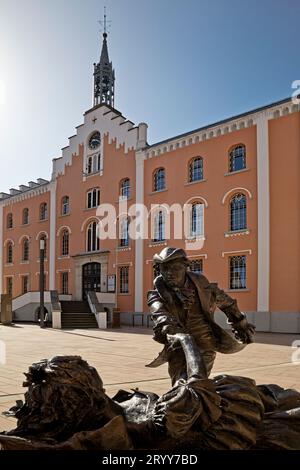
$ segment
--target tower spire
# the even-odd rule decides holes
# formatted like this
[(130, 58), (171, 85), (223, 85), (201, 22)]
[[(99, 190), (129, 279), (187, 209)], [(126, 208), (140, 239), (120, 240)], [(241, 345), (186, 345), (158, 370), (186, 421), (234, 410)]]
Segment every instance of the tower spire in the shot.
[(115, 75), (114, 70), (112, 66), (112, 62), (109, 62), (109, 57), (108, 53), (107, 40), (108, 33), (107, 32), (107, 24), (106, 7), (104, 7), (104, 21), (100, 22), (103, 27), (103, 40), (101, 54), (99, 63), (94, 63), (94, 94), (93, 101), (94, 106), (101, 104), (107, 104), (112, 107), (114, 107), (114, 89)]

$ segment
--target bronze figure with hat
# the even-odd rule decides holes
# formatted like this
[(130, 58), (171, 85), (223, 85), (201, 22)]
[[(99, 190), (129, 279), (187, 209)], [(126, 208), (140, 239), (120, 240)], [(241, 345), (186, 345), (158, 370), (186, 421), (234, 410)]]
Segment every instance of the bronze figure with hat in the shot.
[[(248, 322), (244, 313), (240, 311), (235, 300), (218, 287), (217, 283), (210, 283), (204, 275), (192, 272), (188, 269), (189, 263), (186, 253), (182, 248), (165, 247), (159, 254), (155, 254), (153, 260), (159, 267), (160, 274), (154, 279), (154, 289), (148, 292), (148, 304), (154, 324), (153, 328), (155, 341), (164, 344), (164, 348), (157, 358), (150, 363), (147, 367), (156, 367), (166, 362), (169, 366), (169, 373), (173, 386), (179, 379), (186, 379), (186, 361), (180, 345), (170, 339), (172, 334), (183, 333), (193, 336), (200, 351), (206, 368), (207, 377), (210, 374), (217, 352), (225, 353), (233, 353), (242, 350), (245, 346), (253, 341), (255, 327)], [(214, 320), (214, 313), (217, 307), (226, 315), (235, 337), (231, 335), (217, 324)]]

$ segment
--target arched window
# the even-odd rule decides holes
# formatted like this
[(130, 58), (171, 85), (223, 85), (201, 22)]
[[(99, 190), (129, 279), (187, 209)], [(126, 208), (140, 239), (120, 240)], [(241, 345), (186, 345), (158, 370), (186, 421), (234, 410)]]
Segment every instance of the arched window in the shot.
[(69, 198), (68, 196), (64, 196), (62, 199), (62, 203), (61, 212), (62, 215), (66, 215), (69, 214), (69, 208), (70, 210), (69, 203)]
[(130, 179), (128, 178), (124, 178), (126, 179), (121, 180), (120, 185), (120, 196), (125, 199), (129, 199), (130, 197)]
[(155, 171), (153, 177), (153, 191), (159, 191), (165, 189), (165, 170), (164, 168), (160, 168), (156, 170)]
[(163, 211), (160, 211), (155, 214), (154, 221), (154, 234), (153, 241), (156, 242), (164, 241), (165, 239), (165, 215)]
[(87, 174), (91, 174), (96, 173), (100, 171), (101, 160), (101, 156), (100, 153), (97, 153), (87, 158), (87, 163), (86, 170)]
[(197, 238), (204, 237), (204, 204), (202, 203), (196, 202), (192, 204), (192, 205), (190, 221), (190, 236), (193, 237)]
[(7, 263), (11, 264), (12, 262), (13, 264), (13, 244), (12, 242), (8, 242), (6, 250), (6, 256), (7, 260), (6, 258)]
[(41, 221), (44, 220), (46, 220), (48, 216), (48, 208), (47, 203), (43, 202), (45, 203), (40, 204), (40, 210), (39, 217)]
[(245, 289), (246, 287), (246, 256), (234, 256), (229, 258), (229, 267), (230, 271), (229, 275), (230, 279), (230, 283), (229, 285), (230, 289)]
[(89, 252), (98, 251), (100, 247), (99, 240), (99, 223), (95, 221), (93, 221), (88, 225), (86, 238), (86, 242), (87, 252)]
[(22, 223), (23, 225), (27, 225), (29, 222), (29, 210), (28, 208), (24, 208), (22, 214)]
[(12, 213), (8, 213), (7, 216), (7, 228), (9, 229), (13, 228), (13, 215)]
[(69, 255), (69, 232), (66, 228), (65, 230), (63, 230), (61, 238), (61, 252), (62, 256), (66, 256)]
[(125, 247), (129, 246), (129, 219), (126, 217), (124, 217), (120, 219), (119, 224), (119, 244), (121, 247)]
[(201, 157), (196, 157), (190, 162), (189, 167), (189, 182), (191, 182), (203, 180), (203, 158)]
[(87, 193), (87, 208), (95, 208), (99, 206), (100, 204), (100, 189), (98, 188), (92, 188), (94, 189), (90, 189)]
[(22, 244), (22, 260), (25, 261), (29, 261), (29, 240), (28, 238), (24, 238)]
[(247, 217), (246, 196), (243, 194), (237, 194), (232, 197), (230, 203), (230, 231), (242, 230), (247, 228)]
[[(40, 246), (40, 240), (43, 240), (44, 242), (44, 257), (47, 258), (47, 238), (46, 234), (42, 234), (39, 238), (39, 248)], [(40, 248), (39, 249), (40, 251)]]
[(241, 170), (246, 168), (246, 149), (245, 145), (241, 144), (236, 146), (229, 152), (229, 172), (233, 172)]

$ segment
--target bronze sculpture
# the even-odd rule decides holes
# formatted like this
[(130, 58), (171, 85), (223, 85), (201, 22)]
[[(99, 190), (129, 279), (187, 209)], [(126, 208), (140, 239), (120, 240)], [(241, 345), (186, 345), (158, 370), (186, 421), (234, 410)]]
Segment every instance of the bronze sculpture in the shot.
[(150, 392), (120, 390), (112, 399), (104, 393), (102, 381), (96, 370), (78, 356), (64, 356), (42, 361), (31, 366), (27, 374), (25, 403), (20, 403), (10, 411), (18, 420), (16, 429), (0, 434), (0, 443), (5, 450), (81, 450), (154, 449), (183, 451), (194, 450), (300, 449), (300, 394), (294, 390), (285, 390), (275, 385), (257, 386), (250, 378), (222, 375), (209, 380), (206, 376), (206, 370), (197, 346), (191, 336), (184, 334), (177, 334), (169, 340), (180, 342), (187, 361), (187, 380), (182, 379), (168, 392), (160, 397)]
[[(112, 399), (105, 394), (102, 381), (96, 370), (79, 356), (60, 356), (38, 362), (29, 367), (24, 386), (28, 387), (24, 404), (20, 400), (8, 413), (17, 417), (17, 427), (12, 431), (0, 433), (0, 444), (4, 450), (77, 450), (152, 449), (184, 451), (197, 450), (300, 449), (300, 393), (294, 390), (286, 390), (276, 385), (258, 385), (250, 378), (222, 375), (210, 379), (209, 374), (214, 358), (215, 351), (235, 352), (251, 341), (254, 330), (237, 307), (236, 302), (215, 286), (208, 283), (207, 278), (187, 274), (184, 250), (168, 249), (159, 254), (161, 260), (168, 259), (155, 282), (156, 290), (149, 293), (148, 298), (154, 318), (154, 338), (165, 344), (164, 353), (156, 360), (156, 364), (168, 359), (172, 385), (171, 390), (159, 397), (153, 393), (136, 390), (129, 392), (120, 390)], [(231, 323), (236, 336), (241, 342), (236, 341), (214, 323), (211, 316), (215, 305), (222, 306)], [(185, 282), (177, 286), (172, 263), (180, 261), (178, 278)], [(197, 292), (200, 298), (194, 302)]]
[[(254, 326), (248, 323), (246, 317), (239, 309), (236, 301), (228, 295), (215, 284), (210, 283), (203, 274), (190, 273), (187, 269), (189, 263), (184, 250), (176, 248), (166, 247), (160, 253), (154, 256), (154, 263), (158, 264), (161, 273), (154, 281), (154, 290), (148, 292), (148, 303), (154, 323), (154, 339), (165, 346), (163, 350), (157, 358), (148, 365), (148, 367), (157, 367), (165, 362), (169, 362), (169, 373), (173, 386), (179, 378), (186, 378), (185, 358), (182, 351), (178, 350), (168, 344), (167, 335), (182, 332), (192, 335), (201, 351), (207, 373), (209, 377), (216, 356), (216, 352), (231, 353), (239, 351), (247, 344), (253, 341)], [(226, 315), (238, 342), (214, 322), (214, 312), (217, 306), (221, 309)]]

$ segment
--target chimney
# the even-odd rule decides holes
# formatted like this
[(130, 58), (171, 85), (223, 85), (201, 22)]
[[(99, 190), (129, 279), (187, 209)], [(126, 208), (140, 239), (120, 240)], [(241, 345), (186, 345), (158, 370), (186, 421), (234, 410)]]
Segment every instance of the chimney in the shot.
[(148, 126), (147, 124), (142, 122), (143, 123), (139, 123), (138, 128), (138, 134), (137, 145), (136, 149), (139, 150), (147, 146), (147, 130)]

